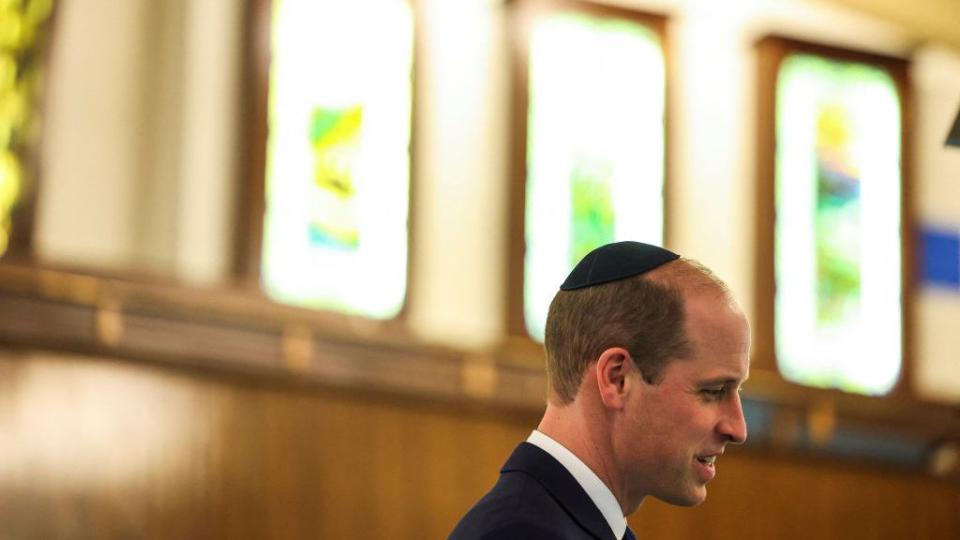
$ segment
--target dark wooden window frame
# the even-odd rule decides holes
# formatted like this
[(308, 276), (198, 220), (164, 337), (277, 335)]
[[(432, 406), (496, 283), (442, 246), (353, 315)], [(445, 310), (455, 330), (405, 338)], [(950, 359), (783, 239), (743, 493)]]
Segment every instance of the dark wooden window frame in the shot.
[(511, 86), (511, 123), (513, 127), (510, 139), (507, 242), (506, 283), (505, 321), (510, 347), (525, 350), (528, 356), (541, 348), (529, 335), (526, 329), (524, 313), (524, 266), (526, 245), (525, 226), (529, 81), (529, 25), (536, 17), (559, 12), (570, 12), (605, 18), (621, 19), (641, 23), (656, 33), (660, 40), (665, 61), (664, 178), (664, 244), (670, 243), (670, 176), (671, 121), (671, 83), (672, 75), (666, 17), (632, 9), (573, 0), (519, 0), (511, 2), (509, 15)]
[[(238, 286), (251, 291), (257, 291), (266, 300), (266, 296), (261, 287), (261, 257), (266, 200), (265, 183), (268, 130), (272, 11), (272, 0), (247, 0), (244, 25), (242, 86), (243, 90), (240, 115), (243, 136), (239, 167), (244, 177), (238, 197), (234, 242), (233, 273)], [(407, 0), (413, 15), (413, 54), (411, 72), (411, 109), (409, 153), (407, 227), (407, 260), (405, 294), (399, 314), (390, 319), (381, 321), (355, 315), (348, 315), (326, 310), (331, 319), (337, 319), (348, 325), (358, 324), (379, 326), (391, 332), (402, 332), (404, 322), (408, 317), (411, 294), (413, 263), (413, 248), (416, 210), (413, 203), (417, 180), (416, 151), (421, 92), (418, 87), (420, 81), (422, 37), (419, 31), (418, 0)]]
[(901, 268), (902, 342), (900, 377), (889, 395), (900, 397), (911, 397), (911, 360), (914, 283), (911, 189), (911, 172), (912, 168), (911, 139), (912, 112), (907, 60), (898, 58), (813, 43), (772, 35), (761, 39), (756, 43), (758, 88), (757, 141), (757, 168), (756, 247), (753, 364), (754, 368), (779, 374), (775, 352), (774, 300), (776, 287), (774, 273), (775, 240), (774, 236), (775, 212), (776, 88), (781, 63), (786, 56), (793, 53), (805, 53), (833, 60), (863, 63), (883, 69), (894, 79), (899, 98), (901, 118)]

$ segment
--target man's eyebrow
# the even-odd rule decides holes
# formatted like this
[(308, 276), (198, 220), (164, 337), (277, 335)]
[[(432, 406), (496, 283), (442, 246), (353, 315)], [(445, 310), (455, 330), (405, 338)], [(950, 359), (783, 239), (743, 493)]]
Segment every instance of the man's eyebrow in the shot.
[(749, 377), (749, 375), (741, 380), (735, 377), (723, 376), (700, 380), (698, 383), (703, 386), (720, 385), (742, 385)]

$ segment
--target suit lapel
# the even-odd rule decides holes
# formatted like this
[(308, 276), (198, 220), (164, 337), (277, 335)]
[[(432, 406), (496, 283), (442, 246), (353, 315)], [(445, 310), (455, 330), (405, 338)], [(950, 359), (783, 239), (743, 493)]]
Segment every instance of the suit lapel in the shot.
[(608, 540), (616, 538), (603, 515), (580, 485), (565, 467), (549, 454), (537, 446), (524, 442), (517, 447), (502, 469), (501, 473), (516, 471), (527, 473), (540, 483), (583, 529), (599, 540)]

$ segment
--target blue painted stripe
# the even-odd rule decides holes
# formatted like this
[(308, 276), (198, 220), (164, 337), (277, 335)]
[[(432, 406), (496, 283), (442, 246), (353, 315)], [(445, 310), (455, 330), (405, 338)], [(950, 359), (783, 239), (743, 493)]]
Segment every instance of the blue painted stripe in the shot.
[(960, 231), (941, 228), (923, 228), (920, 233), (920, 274), (923, 283), (930, 286), (960, 289)]

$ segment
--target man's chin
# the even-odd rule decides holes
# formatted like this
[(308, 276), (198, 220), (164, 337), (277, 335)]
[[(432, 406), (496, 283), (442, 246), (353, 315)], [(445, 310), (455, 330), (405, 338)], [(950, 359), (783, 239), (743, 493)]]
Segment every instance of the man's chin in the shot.
[(664, 496), (657, 496), (658, 499), (666, 503), (677, 506), (690, 507), (698, 506), (704, 502), (706, 498), (706, 486), (700, 486), (690, 491), (679, 493), (662, 494)]

